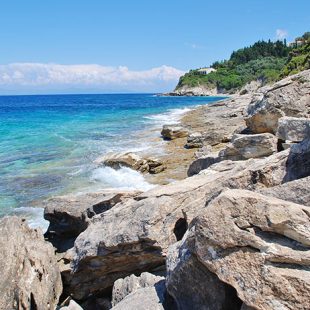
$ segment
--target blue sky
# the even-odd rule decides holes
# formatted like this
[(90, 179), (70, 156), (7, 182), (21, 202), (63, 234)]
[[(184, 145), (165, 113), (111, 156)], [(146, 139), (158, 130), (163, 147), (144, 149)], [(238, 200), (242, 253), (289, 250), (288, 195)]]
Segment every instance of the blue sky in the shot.
[(288, 41), (310, 29), (309, 15), (310, 7), (310, 0), (241, 0), (237, 1), (225, 0), (210, 1), (206, 0), (158, 0), (154, 1), (138, 0), (64, 0), (26, 0), (10, 0), (1, 2), (0, 19), (0, 93), (73, 92), (160, 91), (167, 90), (174, 86), (180, 74), (190, 69), (210, 64), (215, 61), (227, 58), (233, 50), (251, 44), (260, 39), (272, 39), (287, 37)]

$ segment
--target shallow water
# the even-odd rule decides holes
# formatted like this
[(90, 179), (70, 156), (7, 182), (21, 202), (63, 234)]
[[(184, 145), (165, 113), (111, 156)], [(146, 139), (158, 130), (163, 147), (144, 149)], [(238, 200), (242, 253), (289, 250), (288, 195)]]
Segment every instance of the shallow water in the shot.
[(152, 128), (159, 129), (164, 123), (177, 123), (183, 113), (188, 111), (191, 107), (212, 102), (219, 99), (214, 97), (158, 97), (151, 94), (117, 94), (113, 95), (62, 95), (40, 96), (0, 96), (0, 216), (13, 213), (23, 214), (30, 219), (31, 224), (35, 225), (36, 218), (42, 218), (42, 210), (38, 208), (44, 199), (56, 195), (72, 192), (83, 192), (91, 189), (108, 188), (124, 188), (146, 190), (151, 187), (140, 174), (127, 168), (123, 168), (117, 171), (106, 167), (98, 168), (93, 163), (94, 159), (108, 152), (123, 151), (137, 151), (160, 152), (161, 148), (155, 147), (149, 142), (154, 135), (160, 136), (159, 130), (148, 130)]

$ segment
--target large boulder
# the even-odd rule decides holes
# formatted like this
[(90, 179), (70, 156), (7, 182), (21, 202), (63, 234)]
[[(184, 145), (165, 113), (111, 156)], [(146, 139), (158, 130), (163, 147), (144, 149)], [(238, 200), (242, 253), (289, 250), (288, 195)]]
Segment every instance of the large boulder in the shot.
[(80, 233), (86, 229), (92, 217), (108, 210), (120, 202), (126, 199), (131, 198), (139, 194), (139, 192), (124, 191), (120, 193), (112, 190), (106, 190), (104, 191), (92, 192), (72, 195), (73, 194), (51, 198), (44, 203), (44, 218), (50, 222), (48, 229), (45, 235), (54, 246), (61, 252), (73, 246), (73, 243), (75, 239)]
[(310, 118), (305, 118), (287, 117), (283, 117), (278, 120), (278, 124), (277, 137), (282, 140), (287, 140), (295, 142), (299, 142), (307, 138), (310, 138)]
[(1, 271), (0, 284), (0, 309), (6, 310), (9, 309), (55, 309), (62, 291), (62, 286), (61, 277), (52, 245), (45, 241), (41, 231), (30, 229), (23, 219), (16, 217), (5, 217), (0, 222), (0, 267)]
[(221, 159), (218, 155), (218, 153), (211, 153), (206, 156), (201, 156), (203, 157), (198, 158), (191, 162), (188, 168), (187, 172), (187, 176), (190, 177), (195, 175), (199, 173), (199, 172), (208, 168), (214, 164), (219, 162), (222, 160)]
[[(138, 277), (134, 275), (131, 275), (123, 279), (118, 279), (114, 284), (112, 294), (112, 306), (119, 304), (123, 300), (130, 294), (134, 293), (139, 290), (141, 290), (145, 292), (144, 288), (151, 288), (156, 291), (156, 288), (160, 288), (159, 292), (161, 296), (160, 299), (162, 303), (165, 293), (165, 278), (161, 276), (156, 276), (150, 273), (144, 272)], [(141, 301), (141, 306), (145, 305), (144, 298)]]
[(262, 134), (252, 134), (246, 135), (238, 134), (234, 135), (232, 141), (226, 147), (226, 148), (219, 153), (219, 157), (223, 160), (224, 159), (237, 160), (245, 160), (251, 158), (257, 158), (269, 156), (277, 152), (277, 138), (273, 135), (269, 133), (264, 133)]
[(220, 193), (224, 188), (240, 188), (255, 189), (261, 187), (269, 187), (281, 184), (287, 173), (287, 161), (289, 150), (287, 150), (263, 159), (251, 159), (247, 161), (223, 161), (203, 171), (198, 175), (164, 186), (155, 188), (134, 198), (120, 203), (111, 209), (101, 214), (94, 216), (88, 228), (78, 236), (73, 247), (70, 251), (71, 259), (67, 262), (72, 272), (63, 274), (66, 294), (70, 295), (77, 300), (84, 299), (91, 295), (101, 295), (109, 292), (117, 279), (146, 271), (151, 271), (164, 264), (168, 247), (182, 238), (187, 229), (189, 223), (206, 204)]
[(299, 117), (309, 117), (310, 109), (310, 99), (309, 95), (310, 89), (310, 69), (286, 78), (270, 86), (262, 88), (253, 98), (251, 103), (248, 108), (248, 116), (246, 120), (247, 126), (251, 129), (253, 133), (261, 133), (268, 132), (276, 134), (278, 126), (278, 119), (284, 116)]
[(164, 139), (171, 140), (177, 139), (178, 138), (187, 137), (189, 133), (189, 131), (185, 128), (179, 125), (164, 125), (162, 129), (161, 134), (162, 135)]
[[(185, 244), (183, 251), (195, 256), (208, 271), (215, 274), (220, 280), (236, 290), (239, 298), (243, 301), (246, 306), (256, 309), (308, 309), (310, 305), (310, 275), (309, 271), (310, 261), (310, 232), (309, 211), (307, 207), (245, 190), (229, 190), (224, 192), (198, 213), (197, 217), (192, 223), (188, 235), (182, 240)], [(179, 283), (183, 291), (188, 283), (188, 290), (192, 290), (192, 281), (186, 282)], [(207, 291), (211, 289), (208, 284), (198, 289)], [(169, 291), (169, 282), (173, 274), (167, 278), (167, 286)], [(173, 268), (179, 273), (179, 268)]]

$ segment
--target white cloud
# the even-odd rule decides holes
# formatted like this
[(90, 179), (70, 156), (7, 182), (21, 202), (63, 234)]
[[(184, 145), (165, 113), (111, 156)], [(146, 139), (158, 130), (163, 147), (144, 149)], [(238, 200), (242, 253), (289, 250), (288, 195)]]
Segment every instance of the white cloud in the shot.
[(277, 29), (276, 32), (276, 37), (278, 40), (282, 40), (286, 38), (288, 36), (288, 32), (286, 30), (282, 29)]
[(147, 70), (139, 71), (129, 70), (126, 66), (113, 67), (103, 66), (94, 64), (86, 65), (66, 65), (54, 64), (32, 63), (15, 63), (6, 65), (0, 65), (0, 91), (11, 90), (13, 89), (18, 92), (20, 90), (44, 90), (53, 89), (54, 91), (66, 89), (78, 89), (85, 90), (90, 89), (94, 90), (107, 91), (153, 91), (168, 90), (175, 85), (180, 76), (184, 74), (184, 71), (165, 65)]

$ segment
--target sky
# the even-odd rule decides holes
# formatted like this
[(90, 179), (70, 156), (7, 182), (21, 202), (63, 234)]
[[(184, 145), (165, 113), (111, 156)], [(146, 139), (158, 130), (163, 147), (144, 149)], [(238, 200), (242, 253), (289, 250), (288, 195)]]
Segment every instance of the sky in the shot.
[(150, 92), (168, 91), (173, 89), (181, 75), (190, 69), (208, 66), (215, 61), (228, 58), (233, 50), (249, 45), (260, 39), (285, 39), (289, 42), (310, 29), (310, 0), (162, 0), (151, 1), (143, 0), (26, 0), (1, 0), (0, 19), (0, 94), (79, 93)]

